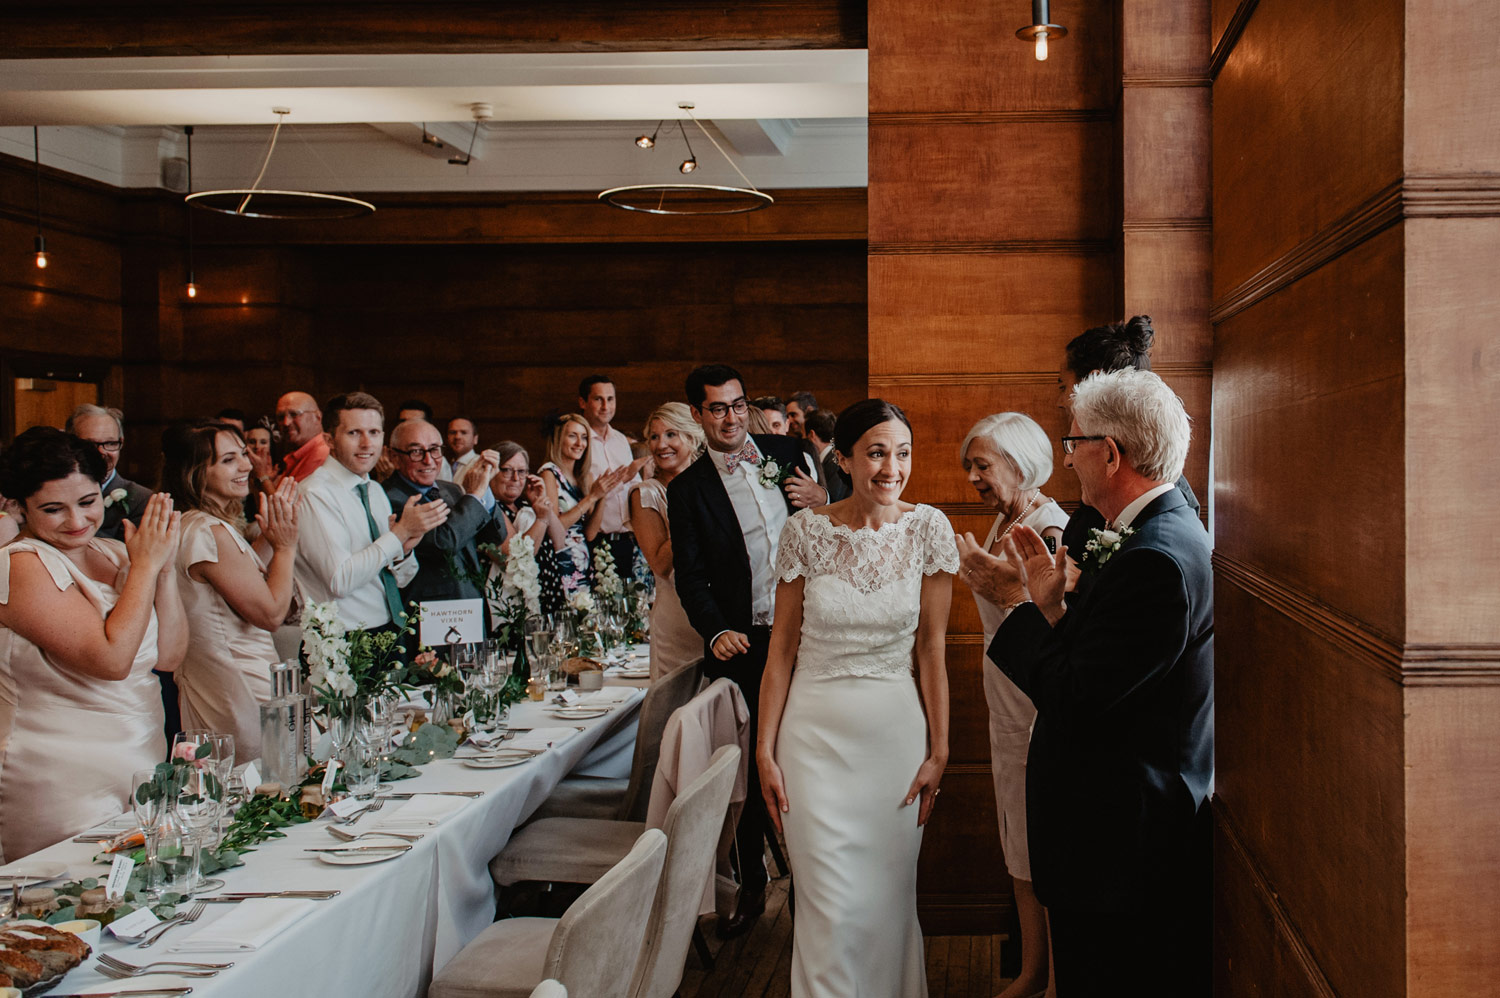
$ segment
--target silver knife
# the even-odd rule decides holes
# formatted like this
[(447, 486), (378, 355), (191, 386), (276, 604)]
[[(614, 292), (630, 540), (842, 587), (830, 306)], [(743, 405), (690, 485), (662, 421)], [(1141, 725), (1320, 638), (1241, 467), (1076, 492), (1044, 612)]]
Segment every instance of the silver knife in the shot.
[(336, 847), (303, 848), (303, 852), (314, 853), (325, 853), (342, 854), (366, 852), (389, 852), (393, 851), (404, 852), (413, 848), (410, 844), (396, 845), (375, 845)]
[(469, 798), (476, 798), (484, 796), (487, 791), (471, 791), (449, 790), (446, 791), (405, 792), (383, 795), (382, 799), (391, 800), (409, 800), (416, 796), (434, 795), (449, 796), (457, 796)]
[(126, 990), (52, 995), (52, 998), (118, 998), (118, 996), (147, 996), (184, 995), (192, 993), (193, 989), (189, 987), (166, 987), (138, 990)]

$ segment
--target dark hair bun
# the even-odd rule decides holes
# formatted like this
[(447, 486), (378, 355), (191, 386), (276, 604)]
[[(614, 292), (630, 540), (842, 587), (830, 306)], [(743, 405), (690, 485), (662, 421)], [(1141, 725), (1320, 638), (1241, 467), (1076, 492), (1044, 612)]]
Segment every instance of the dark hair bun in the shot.
[[(1151, 349), (1155, 334), (1150, 315), (1139, 315), (1132, 318), (1125, 324), (1122, 337), (1129, 349), (1138, 355), (1148, 355)], [(1136, 364), (1143, 369), (1149, 369), (1149, 363), (1144, 366)]]
[(911, 425), (903, 410), (894, 404), (878, 398), (873, 398), (857, 402), (843, 410), (837, 417), (834, 432), (834, 444), (837, 451), (846, 457), (850, 457), (856, 444), (871, 428), (893, 420), (901, 421), (910, 431)]
[(96, 482), (102, 482), (107, 474), (107, 464), (96, 446), (74, 435), (52, 427), (40, 426), (29, 429), (18, 435), (0, 457), (0, 494), (19, 502), (24, 502), (49, 482), (66, 478), (80, 472)]

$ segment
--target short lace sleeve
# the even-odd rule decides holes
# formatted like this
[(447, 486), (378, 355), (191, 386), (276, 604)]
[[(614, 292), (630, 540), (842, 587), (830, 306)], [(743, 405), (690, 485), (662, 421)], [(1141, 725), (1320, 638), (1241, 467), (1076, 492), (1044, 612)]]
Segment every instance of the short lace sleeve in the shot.
[(65, 590), (75, 582), (67, 566), (66, 559), (51, 548), (25, 540), (19, 540), (0, 548), (0, 604), (9, 604), (9, 595), (11, 556), (17, 553), (28, 552), (34, 553), (46, 568), (60, 591)]
[(789, 518), (782, 529), (778, 543), (776, 563), (776, 574), (781, 582), (791, 582), (800, 577), (810, 574), (804, 547), (807, 522), (806, 518), (817, 515), (808, 510), (803, 510)]
[(935, 507), (922, 506), (924, 531), (922, 558), (922, 569), (924, 576), (941, 572), (956, 574), (959, 567), (959, 558), (953, 529), (947, 517)]

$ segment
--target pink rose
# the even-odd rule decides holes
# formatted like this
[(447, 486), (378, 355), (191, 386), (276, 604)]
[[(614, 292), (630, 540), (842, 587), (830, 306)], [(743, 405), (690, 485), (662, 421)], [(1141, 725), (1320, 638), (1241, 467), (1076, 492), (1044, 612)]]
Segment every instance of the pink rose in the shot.
[(179, 743), (173, 747), (172, 758), (192, 762), (196, 759), (197, 746), (189, 743)]

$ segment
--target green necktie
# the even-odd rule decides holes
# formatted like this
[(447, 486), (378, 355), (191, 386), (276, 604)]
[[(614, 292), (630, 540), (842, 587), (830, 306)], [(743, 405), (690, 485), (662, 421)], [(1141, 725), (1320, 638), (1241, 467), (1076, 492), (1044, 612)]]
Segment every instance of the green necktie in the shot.
[[(400, 626), (404, 616), (397, 584), (393, 574), (387, 566), (380, 569), (380, 578), (384, 591), (385, 600), (392, 622)], [(371, 511), (368, 494), (369, 482), (357, 484), (356, 489), (365, 512), (372, 542), (378, 540), (381, 533)]]

